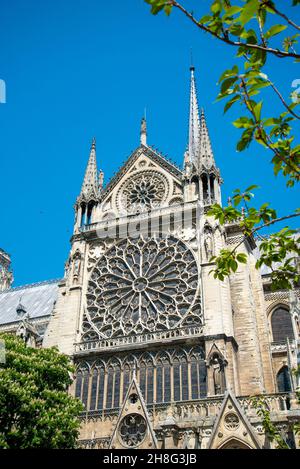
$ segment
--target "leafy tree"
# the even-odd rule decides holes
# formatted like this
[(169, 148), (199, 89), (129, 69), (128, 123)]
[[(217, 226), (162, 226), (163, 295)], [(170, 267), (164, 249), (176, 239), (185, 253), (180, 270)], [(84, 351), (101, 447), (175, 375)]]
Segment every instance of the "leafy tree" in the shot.
[[(224, 114), (234, 105), (240, 104), (244, 110), (242, 115), (232, 123), (236, 128), (243, 130), (236, 147), (238, 151), (243, 151), (254, 142), (264, 147), (270, 155), (270, 161), (275, 175), (283, 174), (288, 188), (300, 182), (300, 145), (296, 138), (297, 133), (293, 132), (293, 125), (300, 120), (299, 108), (300, 96), (296, 90), (285, 98), (272, 79), (264, 71), (268, 58), (273, 57), (283, 60), (300, 61), (300, 55), (297, 50), (300, 26), (279, 7), (277, 1), (267, 0), (220, 0), (208, 1), (209, 7), (206, 15), (198, 18), (195, 13), (187, 10), (183, 3), (172, 0), (145, 0), (151, 7), (151, 11), (154, 15), (163, 10), (169, 16), (174, 8), (179, 11), (200, 30), (229, 46), (236, 49), (236, 62), (229, 70), (224, 70), (219, 80), (220, 90), (216, 100), (226, 100)], [(245, 190), (235, 189), (230, 205), (225, 207), (215, 204), (208, 213), (213, 216), (223, 225), (229, 222), (235, 222), (239, 224), (244, 237), (241, 243), (232, 249), (222, 249), (218, 256), (211, 258), (215, 263), (214, 276), (221, 280), (237, 270), (239, 263), (247, 262), (246, 255), (237, 251), (244, 240), (255, 235), (263, 240), (259, 246), (261, 255), (256, 265), (257, 269), (264, 264), (271, 269), (272, 289), (293, 289), (300, 281), (299, 265), (297, 259), (300, 254), (300, 237), (296, 231), (287, 227), (267, 238), (260, 236), (259, 231), (266, 227), (285, 220), (300, 216), (300, 210), (278, 217), (276, 210), (265, 203), (258, 209), (250, 205), (256, 185), (252, 185)], [(278, 115), (264, 116), (264, 93), (267, 88), (271, 90), (282, 109)], [(298, 7), (300, 0), (291, 0), (291, 6)]]
[[(265, 434), (270, 442), (275, 442), (276, 446), (276, 449), (291, 449), (290, 444), (278, 429), (276, 425), (272, 422), (269, 409), (266, 400), (262, 397), (253, 397), (253, 404), (256, 410), (257, 414), (261, 419)], [(291, 427), (295, 435), (299, 436), (300, 432), (300, 423), (292, 423)], [(300, 372), (300, 366), (298, 369), (293, 371), (296, 376), (299, 376)], [(298, 402), (300, 403), (300, 393), (298, 390), (296, 394)]]
[(67, 448), (75, 448), (79, 430), (79, 421), (78, 416), (82, 408), (81, 402), (68, 394), (67, 390), (72, 382), (71, 375), (73, 368), (68, 357), (59, 353), (56, 348), (40, 349), (28, 348), (21, 339), (13, 335), (5, 334), (0, 337), (5, 343), (5, 362), (0, 364), (0, 448), (12, 449), (37, 448), (48, 448), (52, 449)]

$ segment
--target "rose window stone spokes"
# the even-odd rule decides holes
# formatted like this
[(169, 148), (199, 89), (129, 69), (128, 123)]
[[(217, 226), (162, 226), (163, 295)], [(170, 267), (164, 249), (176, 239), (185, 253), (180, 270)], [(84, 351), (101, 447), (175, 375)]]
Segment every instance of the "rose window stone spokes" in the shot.
[(171, 237), (160, 239), (145, 239), (141, 237), (136, 239), (127, 239), (119, 242), (105, 253), (93, 270), (88, 284), (87, 301), (87, 310), (89, 321), (86, 316), (83, 325), (83, 336), (87, 339), (102, 337), (115, 337), (137, 333), (149, 332), (168, 329), (176, 327), (192, 306), (195, 299), (198, 282), (198, 270), (194, 256), (182, 241)]
[(168, 191), (168, 184), (166, 178), (161, 173), (150, 171), (152, 172), (142, 171), (133, 176), (123, 184), (120, 191), (119, 202), (120, 206), (131, 212), (132, 211), (137, 211), (142, 209), (158, 207), (166, 198)]

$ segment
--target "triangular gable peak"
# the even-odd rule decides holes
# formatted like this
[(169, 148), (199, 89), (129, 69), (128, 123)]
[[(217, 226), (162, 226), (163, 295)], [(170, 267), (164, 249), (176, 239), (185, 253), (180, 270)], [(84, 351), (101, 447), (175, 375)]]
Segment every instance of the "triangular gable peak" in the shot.
[(143, 397), (135, 377), (134, 375), (129, 387), (114, 430), (111, 438), (110, 447), (112, 449), (132, 449), (136, 448), (141, 449), (157, 449), (158, 447), (157, 442)]
[[(124, 164), (102, 192), (102, 213), (103, 219), (111, 213), (115, 214), (126, 211), (130, 208), (134, 209), (144, 202), (143, 197), (150, 203), (152, 208), (171, 205), (183, 202), (183, 192), (182, 171), (174, 164), (159, 153), (146, 145), (141, 144), (130, 156)], [(136, 194), (136, 201), (133, 195)]]
[(223, 403), (213, 429), (211, 437), (207, 447), (210, 449), (223, 449), (227, 448), (238, 449), (260, 449), (261, 446), (243, 410), (234, 396), (229, 390), (225, 395)]
[(227, 362), (226, 358), (222, 352), (220, 350), (214, 342), (208, 354), (206, 359), (208, 363), (214, 356), (214, 355), (218, 355), (219, 356), (221, 360), (223, 360), (226, 365), (227, 363)]

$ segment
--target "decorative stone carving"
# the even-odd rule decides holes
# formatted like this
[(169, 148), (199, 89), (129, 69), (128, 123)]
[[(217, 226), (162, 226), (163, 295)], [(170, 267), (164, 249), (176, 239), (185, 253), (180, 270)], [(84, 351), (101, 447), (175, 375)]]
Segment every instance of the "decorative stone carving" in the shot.
[(234, 430), (238, 428), (239, 426), (239, 420), (238, 416), (234, 413), (227, 413), (229, 414), (225, 415), (224, 422), (225, 427), (230, 430)]
[(12, 271), (11, 270), (11, 262), (10, 257), (6, 252), (1, 249), (0, 250), (0, 291), (10, 288), (14, 280)]
[(165, 201), (169, 191), (168, 188), (168, 182), (165, 176), (161, 172), (145, 170), (137, 173), (125, 181), (121, 187), (118, 196), (118, 204), (119, 208), (130, 212), (134, 212), (152, 208), (159, 207), (163, 201)]
[(78, 282), (81, 270), (81, 253), (78, 251), (76, 251), (73, 257), (73, 280), (74, 282)]
[(124, 417), (120, 423), (119, 429), (120, 437), (123, 443), (127, 446), (131, 447), (135, 447), (142, 443), (146, 435), (147, 425), (145, 420), (143, 416), (139, 414), (131, 414)]
[(214, 391), (215, 395), (222, 394), (224, 393), (225, 389), (225, 371), (224, 371), (226, 363), (217, 353), (214, 353), (211, 357), (209, 363), (212, 369), (213, 382), (214, 386)]
[(210, 259), (214, 254), (214, 248), (213, 235), (212, 230), (210, 226), (206, 225), (204, 228), (204, 248), (206, 259), (208, 262)]
[(112, 247), (100, 259), (93, 270), (88, 284), (87, 299), (87, 311), (84, 317), (83, 326), (83, 339), (91, 340), (100, 337), (115, 337), (137, 333), (167, 330), (177, 327), (184, 321), (195, 300), (198, 283), (198, 271), (196, 262), (193, 254), (180, 240), (171, 237), (162, 239), (146, 239), (140, 238), (123, 240)]

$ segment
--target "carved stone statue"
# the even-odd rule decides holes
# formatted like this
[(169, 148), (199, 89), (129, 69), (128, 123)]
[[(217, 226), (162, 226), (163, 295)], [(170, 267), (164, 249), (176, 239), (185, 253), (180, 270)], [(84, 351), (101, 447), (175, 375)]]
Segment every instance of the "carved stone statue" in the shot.
[(222, 394), (224, 393), (225, 389), (225, 382), (224, 365), (223, 360), (216, 354), (214, 354), (211, 360), (212, 372), (213, 376), (214, 390), (215, 395)]
[(73, 260), (73, 278), (74, 280), (78, 280), (80, 274), (81, 266), (81, 256), (79, 252), (77, 252), (74, 257)]
[(204, 230), (204, 246), (206, 258), (209, 262), (210, 259), (213, 255), (214, 248), (213, 243), (213, 238), (211, 229), (209, 227), (205, 227)]
[(64, 278), (68, 278), (70, 270), (70, 258), (67, 258), (69, 259), (65, 262), (64, 271)]

